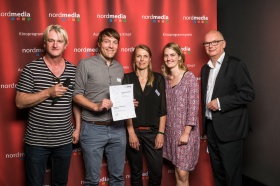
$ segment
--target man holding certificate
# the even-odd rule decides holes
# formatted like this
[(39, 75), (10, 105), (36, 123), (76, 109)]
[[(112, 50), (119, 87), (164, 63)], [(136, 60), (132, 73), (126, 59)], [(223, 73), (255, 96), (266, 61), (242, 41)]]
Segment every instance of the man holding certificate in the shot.
[(123, 80), (124, 72), (122, 65), (113, 59), (118, 49), (120, 37), (119, 33), (115, 30), (111, 28), (107, 28), (100, 32), (98, 39), (99, 54), (89, 58), (81, 60), (78, 65), (76, 73), (76, 81), (73, 101), (82, 106), (82, 121), (80, 137), (80, 142), (83, 154), (86, 175), (84, 183), (85, 186), (92, 185), (98, 186), (99, 184), (101, 167), (104, 151), (106, 155), (109, 173), (109, 185), (120, 186), (124, 186), (124, 181), (123, 172), (125, 159), (126, 133), (123, 120), (117, 121), (113, 121), (111, 111), (113, 104), (110, 99), (109, 90), (109, 86), (121, 85)]

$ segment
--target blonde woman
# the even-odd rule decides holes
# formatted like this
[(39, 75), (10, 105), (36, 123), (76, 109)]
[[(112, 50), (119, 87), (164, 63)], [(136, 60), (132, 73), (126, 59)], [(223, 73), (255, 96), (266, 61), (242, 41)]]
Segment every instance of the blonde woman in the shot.
[(139, 103), (136, 109), (136, 118), (130, 119), (126, 121), (127, 125), (128, 138), (127, 151), (127, 158), (128, 158), (131, 170), (131, 186), (142, 185), (142, 169), (143, 165), (142, 160), (142, 155), (145, 154), (148, 166), (149, 178), (149, 185), (157, 186), (161, 185), (163, 159), (162, 154), (162, 148), (164, 141), (164, 135), (166, 115), (165, 79), (160, 73), (153, 72), (152, 69), (151, 59), (152, 55), (150, 48), (145, 45), (138, 45), (135, 49), (133, 55), (133, 65), (134, 71), (125, 75), (124, 80), (124, 84), (134, 84), (134, 97)]
[(175, 167), (175, 173), (177, 186), (189, 186), (189, 171), (193, 171), (198, 160), (200, 140), (199, 129), (198, 111), (199, 107), (199, 87), (196, 78), (192, 72), (190, 72), (184, 64), (184, 55), (179, 45), (175, 43), (168, 43), (164, 48), (164, 63), (162, 67), (162, 72), (166, 79), (166, 91), (167, 117), (165, 132), (165, 140), (163, 150), (163, 157), (172, 162)]

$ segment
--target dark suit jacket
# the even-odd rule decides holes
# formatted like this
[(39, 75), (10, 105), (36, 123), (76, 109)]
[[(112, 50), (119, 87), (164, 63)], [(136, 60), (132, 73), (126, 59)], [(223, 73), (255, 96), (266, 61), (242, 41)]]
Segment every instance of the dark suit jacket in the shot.
[[(245, 63), (241, 61), (237, 58), (231, 56), (225, 55), (222, 65), (218, 74), (216, 80), (212, 96), (212, 100), (216, 98), (219, 98), (221, 109), (222, 110), (218, 111), (212, 112), (212, 120), (216, 134), (220, 140), (225, 142), (232, 141), (244, 138), (247, 136), (250, 130), (250, 127), (248, 119), (248, 115), (247, 104), (254, 100), (255, 96), (252, 82), (247, 68)], [(201, 85), (202, 107), (202, 116), (203, 136), (205, 133), (205, 118), (206, 102), (207, 86), (210, 68), (206, 63), (201, 70)]]

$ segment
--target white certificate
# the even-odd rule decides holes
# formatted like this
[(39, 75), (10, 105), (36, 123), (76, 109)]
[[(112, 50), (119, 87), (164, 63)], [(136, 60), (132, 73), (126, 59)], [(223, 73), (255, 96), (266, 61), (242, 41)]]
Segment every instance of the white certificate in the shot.
[(113, 107), (111, 108), (113, 120), (115, 121), (122, 120), (130, 118), (134, 118), (136, 117), (134, 105), (133, 100), (133, 84), (128, 84), (124, 85), (109, 86), (110, 95), (110, 99), (113, 103)]

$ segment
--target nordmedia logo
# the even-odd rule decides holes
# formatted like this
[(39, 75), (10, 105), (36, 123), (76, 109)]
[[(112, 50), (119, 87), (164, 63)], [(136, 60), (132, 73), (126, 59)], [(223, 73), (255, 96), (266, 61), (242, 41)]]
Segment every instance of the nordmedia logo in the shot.
[[(99, 185), (103, 185), (101, 186), (105, 185), (109, 185), (109, 178), (105, 176), (101, 178), (100, 177), (99, 184)], [(83, 181), (81, 181), (81, 185), (84, 185), (86, 183)]]
[(154, 23), (168, 23), (169, 21), (169, 17), (166, 15), (142, 15), (142, 19), (150, 20)]
[(204, 24), (208, 24), (209, 19), (208, 17), (204, 15), (200, 16), (196, 16), (192, 15), (193, 16), (183, 16), (183, 20), (186, 21), (191, 21), (195, 24), (201, 24), (199, 23)]
[(20, 158), (18, 159), (23, 160), (25, 156), (25, 154), (20, 152), (16, 152), (18, 153), (10, 154), (6, 154), (6, 159), (9, 159)]
[(187, 46), (183, 46), (185, 47), (181, 47), (182, 52), (186, 55), (187, 54), (191, 54), (191, 48)]
[(35, 47), (33, 48), (23, 48), (22, 51), (23, 54), (28, 54), (32, 53), (36, 55), (37, 57), (42, 56), (40, 55), (45, 53), (45, 50), (41, 48), (37, 48)]
[(122, 14), (114, 15), (115, 14), (111, 14), (107, 13), (109, 14), (97, 14), (97, 18), (100, 19), (108, 19), (108, 22), (127, 22), (127, 20), (126, 15)]
[(81, 156), (82, 155), (81, 150), (81, 148), (75, 148), (72, 150), (72, 154), (75, 156), (79, 156), (77, 155)]
[(80, 22), (80, 18), (81, 18), (80, 14), (75, 12), (71, 13), (65, 13), (62, 12), (58, 13), (49, 13), (49, 17), (52, 18), (59, 18), (63, 21), (67, 21)]
[(13, 21), (30, 21), (31, 19), (31, 14), (25, 11), (21, 12), (14, 12), (8, 11), (10, 12), (0, 12), (0, 17), (8, 17)]
[(95, 56), (98, 52), (98, 47), (96, 48), (85, 47), (81, 47), (79, 48), (74, 48), (74, 53), (85, 53), (87, 57), (88, 55), (88, 57), (91, 56)]

